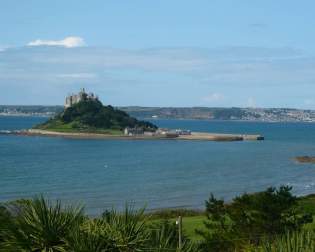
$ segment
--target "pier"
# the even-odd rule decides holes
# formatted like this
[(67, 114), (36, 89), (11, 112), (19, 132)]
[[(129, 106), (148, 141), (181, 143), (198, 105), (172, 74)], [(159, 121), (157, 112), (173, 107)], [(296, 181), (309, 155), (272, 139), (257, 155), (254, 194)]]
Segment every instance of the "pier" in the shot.
[(63, 132), (51, 131), (36, 129), (30, 129), (28, 130), (12, 131), (6, 130), (4, 131), (0, 131), (0, 134), (13, 135), (36, 136), (44, 136), (57, 137), (74, 138), (97, 139), (110, 139), (141, 140), (173, 140), (202, 141), (255, 141), (264, 140), (264, 136), (260, 135), (240, 134), (233, 134), (213, 133), (197, 132), (193, 132), (189, 135), (182, 135), (170, 137), (165, 135), (155, 135), (151, 136), (145, 135), (141, 135), (127, 136), (123, 134), (121, 135), (114, 135), (98, 133), (78, 132)]

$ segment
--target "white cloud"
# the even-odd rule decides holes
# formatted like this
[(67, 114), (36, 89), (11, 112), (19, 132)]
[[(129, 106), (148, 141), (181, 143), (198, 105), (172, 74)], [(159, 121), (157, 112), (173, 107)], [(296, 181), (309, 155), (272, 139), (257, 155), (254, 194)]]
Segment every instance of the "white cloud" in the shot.
[(202, 98), (203, 101), (205, 102), (214, 103), (212, 102), (217, 102), (221, 101), (225, 99), (225, 96), (219, 93), (215, 92), (216, 93), (212, 93)]
[(306, 99), (303, 101), (303, 105), (308, 105), (306, 106), (314, 105), (315, 104), (315, 100), (313, 99)]
[(10, 48), (9, 46), (1, 45), (0, 46), (0, 52), (3, 52)]
[(252, 108), (256, 107), (256, 101), (253, 97), (249, 97), (247, 100), (246, 106)]
[(66, 74), (58, 74), (57, 77), (60, 78), (79, 79), (92, 79), (97, 78), (97, 75), (93, 73), (68, 73)]
[(28, 43), (28, 46), (62, 46), (68, 48), (78, 47), (86, 45), (85, 44), (84, 39), (80, 37), (70, 36), (71, 37), (67, 37), (61, 40), (43, 40), (39, 39), (32, 41)]

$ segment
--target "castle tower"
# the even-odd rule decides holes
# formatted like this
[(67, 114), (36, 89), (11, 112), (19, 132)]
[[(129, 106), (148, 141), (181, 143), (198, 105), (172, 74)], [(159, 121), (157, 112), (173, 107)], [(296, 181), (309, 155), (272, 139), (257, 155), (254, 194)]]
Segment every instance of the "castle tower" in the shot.
[(75, 94), (68, 95), (65, 100), (65, 108), (71, 107), (73, 105), (83, 100), (84, 99), (94, 100), (98, 100), (98, 96), (94, 95), (94, 93), (90, 93), (88, 94), (86, 93), (85, 88), (82, 88), (79, 93)]

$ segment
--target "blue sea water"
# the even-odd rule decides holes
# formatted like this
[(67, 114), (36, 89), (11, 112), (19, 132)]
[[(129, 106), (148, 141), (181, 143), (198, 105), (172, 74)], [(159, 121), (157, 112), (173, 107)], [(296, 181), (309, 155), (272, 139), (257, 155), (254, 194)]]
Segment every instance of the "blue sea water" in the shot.
[[(153, 122), (161, 127), (190, 129), (194, 131), (234, 133), (258, 133), (265, 136), (266, 141), (220, 142), (163, 140), (151, 141), (70, 139), (55, 137), (0, 135), (0, 202), (42, 194), (52, 199), (60, 199), (65, 202), (85, 204), (87, 213), (98, 216), (105, 209), (114, 206), (120, 208), (127, 202), (132, 202), (139, 206), (147, 205), (147, 209), (174, 207), (203, 208), (204, 202), (211, 192), (218, 196), (228, 200), (244, 192), (252, 192), (262, 190), (269, 186), (276, 186), (284, 184), (293, 186), (294, 192), (299, 195), (315, 192), (315, 164), (298, 164), (292, 159), (298, 155), (315, 155), (315, 123), (277, 123), (177, 120), (154, 120)], [(8, 130), (28, 128), (47, 119), (36, 117), (0, 117), (0, 130)]]

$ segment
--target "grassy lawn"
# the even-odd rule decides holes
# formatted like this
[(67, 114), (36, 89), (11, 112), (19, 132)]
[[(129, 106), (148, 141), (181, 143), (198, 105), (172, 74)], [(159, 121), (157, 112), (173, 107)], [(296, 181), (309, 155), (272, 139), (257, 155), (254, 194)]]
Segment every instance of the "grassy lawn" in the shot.
[[(187, 236), (192, 240), (197, 241), (201, 239), (202, 238), (195, 233), (195, 229), (202, 229), (204, 228), (203, 221), (207, 219), (206, 218), (204, 215), (201, 215), (197, 216), (186, 216), (182, 217), (183, 233)], [(168, 219), (171, 223), (175, 223), (177, 220), (177, 218), (165, 218)], [(161, 221), (163, 219), (155, 219), (155, 217), (152, 221), (152, 223)]]
[(315, 194), (309, 194), (311, 195), (304, 196), (299, 198), (299, 206), (302, 210), (303, 212), (311, 214), (313, 217), (313, 222), (305, 225), (304, 228), (307, 229), (311, 230), (315, 230)]
[(298, 203), (299, 201), (299, 205), (303, 211), (303, 212), (313, 214), (311, 215), (315, 215), (315, 194), (309, 194), (311, 195), (304, 196), (299, 198)]
[[(182, 215), (183, 225), (183, 230), (184, 234), (188, 236), (192, 240), (197, 241), (202, 238), (195, 233), (195, 229), (203, 229), (204, 227), (203, 223), (206, 219), (205, 215), (201, 214), (197, 214), (196, 212), (187, 212), (187, 210), (184, 210), (180, 213), (181, 210), (176, 210), (177, 212), (173, 212), (169, 210), (165, 210), (160, 213), (156, 217), (154, 221), (157, 221), (163, 218), (163, 214), (165, 215), (164, 218), (171, 220), (173, 223), (178, 219), (174, 216)], [(314, 217), (313, 223), (307, 224), (303, 228), (315, 230), (315, 193), (304, 197), (299, 197), (298, 202), (300, 208), (306, 213), (310, 213)], [(159, 219), (159, 215), (161, 215), (160, 217)]]
[(203, 221), (207, 220), (206, 219), (206, 217), (202, 215), (202, 216), (183, 217), (183, 230), (184, 234), (188, 236), (191, 239), (196, 241), (201, 239), (202, 238), (195, 233), (195, 229), (202, 229), (204, 228)]

